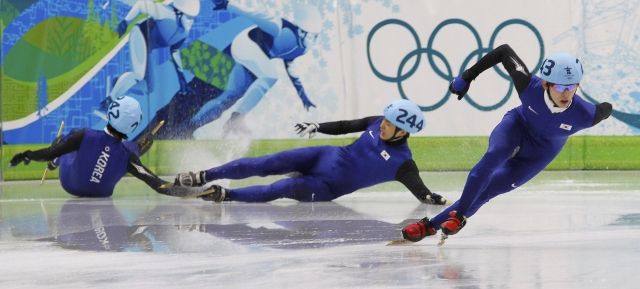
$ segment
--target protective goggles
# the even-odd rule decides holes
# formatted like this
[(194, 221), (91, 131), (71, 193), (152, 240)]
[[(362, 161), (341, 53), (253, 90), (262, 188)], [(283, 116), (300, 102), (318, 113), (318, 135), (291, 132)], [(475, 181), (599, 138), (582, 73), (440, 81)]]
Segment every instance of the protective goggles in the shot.
[(566, 91), (572, 91), (576, 89), (578, 85), (578, 84), (563, 85), (559, 84), (551, 84), (554, 90), (560, 93), (562, 93)]

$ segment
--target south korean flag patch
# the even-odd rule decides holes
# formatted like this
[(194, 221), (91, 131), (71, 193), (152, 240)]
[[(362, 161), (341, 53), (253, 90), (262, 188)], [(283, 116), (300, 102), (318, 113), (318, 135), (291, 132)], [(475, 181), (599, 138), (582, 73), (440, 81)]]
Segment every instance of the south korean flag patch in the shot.
[(561, 123), (560, 126), (560, 128), (568, 131), (571, 131), (572, 127), (572, 126), (567, 124)]
[(388, 152), (385, 151), (387, 150), (382, 150), (380, 154), (385, 160), (386, 161), (390, 159), (390, 156)]

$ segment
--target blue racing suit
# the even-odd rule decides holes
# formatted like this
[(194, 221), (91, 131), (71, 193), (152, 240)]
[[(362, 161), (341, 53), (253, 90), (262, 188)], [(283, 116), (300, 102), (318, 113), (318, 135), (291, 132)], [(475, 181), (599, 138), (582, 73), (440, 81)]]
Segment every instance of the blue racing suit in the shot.
[(380, 126), (383, 116), (374, 116), (356, 120), (321, 123), (316, 131), (327, 134), (342, 134), (360, 131), (364, 131), (356, 141), (346, 146), (322, 146), (293, 149), (261, 157), (239, 159), (205, 171), (206, 182), (218, 179), (240, 179), (252, 176), (264, 176), (298, 172), (299, 176), (285, 178), (265, 186), (254, 186), (230, 190), (226, 200), (233, 200), (249, 202), (266, 202), (281, 198), (288, 198), (300, 201), (329, 201), (362, 188), (388, 181), (397, 180), (401, 182), (421, 201), (428, 200), (427, 196), (435, 197), (424, 184), (419, 176), (419, 172), (405, 138), (392, 142), (386, 142), (380, 139)]
[(113, 193), (114, 187), (123, 176), (128, 172), (140, 179), (159, 193), (172, 196), (184, 197), (191, 195), (191, 191), (183, 187), (166, 185), (170, 183), (161, 179), (145, 167), (140, 161), (139, 156), (142, 149), (147, 149), (150, 145), (148, 137), (142, 138), (137, 142), (123, 141), (106, 130), (102, 131), (88, 129), (75, 129), (49, 147), (34, 151), (29, 150), (22, 153), (27, 160), (44, 161), (53, 161), (60, 168), (60, 181), (62, 186), (68, 193), (80, 197), (110, 197)]
[(499, 63), (503, 64), (513, 81), (522, 104), (506, 113), (503, 119), (494, 129), (489, 138), (488, 150), (479, 162), (470, 170), (462, 195), (458, 201), (430, 220), (433, 227), (438, 228), (449, 216), (450, 211), (455, 210), (463, 216), (470, 217), (483, 205), (496, 196), (510, 191), (524, 184), (545, 168), (561, 151), (569, 136), (581, 130), (595, 125), (610, 115), (612, 109), (610, 103), (592, 104), (575, 94), (569, 107), (562, 111), (552, 111), (548, 104), (552, 102), (543, 88), (541, 79), (530, 74), (523, 62), (508, 45), (502, 45), (486, 55), (468, 70), (463, 73), (462, 78), (470, 82), (485, 70)]

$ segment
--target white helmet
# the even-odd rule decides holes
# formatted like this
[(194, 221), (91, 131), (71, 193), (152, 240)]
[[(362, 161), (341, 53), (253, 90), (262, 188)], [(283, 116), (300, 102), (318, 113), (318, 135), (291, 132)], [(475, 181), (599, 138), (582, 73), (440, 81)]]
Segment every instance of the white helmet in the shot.
[(385, 119), (390, 122), (395, 126), (409, 133), (416, 133), (422, 130), (425, 123), (423, 112), (418, 105), (406, 99), (401, 99), (394, 101), (385, 107), (383, 114)]
[(578, 58), (571, 54), (562, 52), (553, 54), (544, 60), (538, 72), (538, 76), (545, 81), (556, 84), (567, 85), (580, 83), (583, 75), (583, 68)]
[(191, 17), (195, 17), (199, 14), (200, 10), (200, 0), (173, 0), (172, 3), (175, 8), (180, 11), (186, 15)]
[(303, 30), (310, 33), (315, 33), (317, 34), (321, 32), (322, 24), (322, 18), (317, 7), (310, 5), (301, 5), (294, 5), (293, 10), (293, 15), (295, 20), (294, 24), (301, 28)]
[(131, 134), (139, 125), (142, 119), (142, 111), (139, 102), (134, 98), (127, 96), (121, 96), (110, 103), (108, 111), (108, 123), (117, 131), (125, 135)]

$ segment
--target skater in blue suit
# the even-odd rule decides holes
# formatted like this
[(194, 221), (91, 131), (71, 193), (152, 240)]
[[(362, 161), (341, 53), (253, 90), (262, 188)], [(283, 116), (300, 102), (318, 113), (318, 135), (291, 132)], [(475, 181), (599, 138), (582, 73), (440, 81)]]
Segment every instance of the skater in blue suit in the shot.
[(422, 203), (445, 204), (446, 200), (439, 195), (430, 191), (423, 183), (407, 142), (409, 135), (420, 131), (424, 125), (423, 113), (417, 105), (407, 100), (399, 100), (391, 103), (384, 110), (384, 116), (373, 116), (355, 120), (320, 123), (300, 123), (295, 126), (301, 136), (309, 135), (310, 138), (317, 132), (334, 135), (364, 131), (355, 142), (347, 146), (321, 146), (293, 149), (266, 156), (254, 158), (243, 158), (203, 171), (178, 174), (174, 184), (186, 186), (201, 186), (216, 179), (241, 179), (253, 176), (279, 175), (291, 173), (299, 173), (294, 177), (284, 178), (270, 185), (249, 187), (229, 190), (215, 185), (219, 189), (204, 198), (216, 201), (268, 202), (280, 198), (287, 198), (305, 202), (322, 201), (329, 201), (363, 188), (384, 182), (396, 180), (405, 185)]
[(49, 168), (60, 167), (60, 182), (65, 191), (79, 197), (110, 197), (118, 181), (128, 172), (143, 181), (159, 193), (167, 195), (183, 197), (192, 197), (200, 194), (200, 192), (176, 186), (159, 178), (144, 166), (139, 159), (139, 155), (150, 147), (152, 141), (151, 136), (142, 138), (137, 142), (124, 141), (138, 126), (143, 117), (139, 102), (132, 97), (122, 96), (113, 100), (110, 104), (108, 112), (109, 120), (107, 125), (103, 131), (88, 129), (74, 129), (68, 134), (54, 141), (52, 146), (42, 149), (33, 151), (29, 150), (16, 154), (10, 161), (10, 166), (14, 167), (21, 163), (27, 165), (32, 161), (50, 161)]
[(569, 136), (579, 131), (594, 126), (611, 115), (612, 105), (606, 102), (595, 105), (586, 101), (576, 93), (583, 74), (582, 65), (576, 57), (566, 53), (557, 53), (546, 58), (542, 64), (537, 75), (532, 75), (510, 46), (502, 45), (487, 54), (460, 76), (453, 79), (448, 89), (462, 99), (468, 90), (471, 82), (482, 72), (500, 63), (505, 67), (512, 79), (522, 104), (508, 112), (490, 135), (488, 150), (479, 162), (470, 171), (460, 199), (432, 219), (424, 218), (416, 223), (407, 225), (402, 231), (403, 237), (407, 240), (415, 242), (435, 233), (442, 228), (443, 238), (455, 234), (466, 224), (466, 219), (474, 215), (480, 207), (498, 195), (508, 192), (524, 184), (545, 168), (560, 152)]

